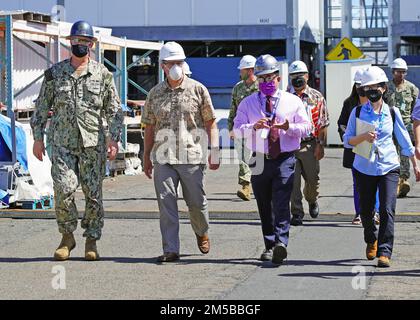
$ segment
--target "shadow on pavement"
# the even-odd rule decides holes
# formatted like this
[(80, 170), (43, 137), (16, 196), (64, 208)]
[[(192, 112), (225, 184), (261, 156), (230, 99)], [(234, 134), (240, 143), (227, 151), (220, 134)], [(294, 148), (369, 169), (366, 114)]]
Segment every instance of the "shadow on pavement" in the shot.
[(352, 267), (356, 266), (371, 267), (375, 265), (371, 264), (364, 264), (362, 263), (367, 263), (367, 261), (360, 259), (350, 259), (346, 260), (342, 260), (324, 261), (299, 260), (287, 260), (284, 265), (295, 266), (347, 266)]
[[(141, 258), (143, 257), (103, 257), (98, 261), (93, 263), (109, 262), (113, 262), (123, 264), (144, 264), (167, 265), (181, 265), (204, 264), (223, 264), (230, 265), (228, 264), (251, 265), (258, 266), (262, 264), (258, 260), (254, 260), (250, 258), (244, 259), (238, 258), (240, 259), (199, 259), (192, 259), (187, 257), (202, 256), (200, 255), (181, 255), (181, 259), (174, 263), (166, 263), (162, 264), (157, 262), (157, 257)], [(12, 257), (8, 258), (4, 257), (0, 259), (0, 263), (28, 263), (45, 262), (62, 263), (81, 262), (92, 263), (85, 260), (84, 258), (78, 257), (71, 258), (67, 261), (56, 261), (51, 257), (20, 258)]]
[[(357, 274), (350, 272), (333, 272), (329, 273), (325, 272), (323, 273), (296, 273), (280, 274), (277, 276), (284, 277), (293, 277), (297, 278), (306, 277), (329, 279), (331, 280), (345, 277), (349, 277), (353, 278)], [(370, 276), (381, 277), (387, 276), (400, 277), (420, 277), (420, 270), (402, 270), (398, 271), (394, 271), (368, 272), (366, 274)]]

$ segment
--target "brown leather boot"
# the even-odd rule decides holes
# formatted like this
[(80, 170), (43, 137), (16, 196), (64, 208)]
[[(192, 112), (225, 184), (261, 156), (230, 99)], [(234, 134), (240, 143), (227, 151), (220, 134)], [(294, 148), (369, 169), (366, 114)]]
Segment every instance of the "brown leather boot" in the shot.
[(368, 260), (374, 260), (376, 258), (378, 246), (378, 241), (374, 241), (376, 242), (372, 244), (367, 244), (366, 252), (366, 256)]
[(98, 258), (100, 258), (97, 250), (96, 241), (95, 239), (88, 238), (86, 239), (85, 250), (85, 259), (88, 261), (95, 261), (100, 259)]
[(58, 248), (56, 250), (54, 254), (54, 259), (58, 261), (64, 261), (69, 259), (71, 250), (72, 250), (76, 247), (76, 243), (74, 238), (73, 233), (67, 233), (62, 235), (62, 239), (60, 244)]
[(378, 267), (381, 268), (389, 268), (390, 266), (390, 258), (385, 256), (381, 256), (378, 261)]
[(247, 183), (242, 183), (242, 189), (237, 192), (237, 196), (243, 200), (246, 201), (251, 201), (251, 187), (249, 182)]
[(203, 236), (202, 237), (196, 234), (197, 242), (197, 244), (201, 253), (206, 254), (208, 254), (210, 250), (210, 240), (208, 236), (208, 234), (206, 234)]

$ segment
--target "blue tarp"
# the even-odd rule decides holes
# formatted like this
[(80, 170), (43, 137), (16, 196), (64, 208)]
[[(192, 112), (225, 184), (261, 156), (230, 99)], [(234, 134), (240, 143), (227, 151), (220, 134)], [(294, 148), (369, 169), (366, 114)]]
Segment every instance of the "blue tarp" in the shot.
[[(28, 171), (28, 162), (26, 148), (26, 136), (24, 130), (20, 127), (16, 125), (16, 141), (17, 159), (22, 166), (24, 170)], [(0, 114), (0, 133), (9, 150), (12, 150), (12, 137), (11, 122), (9, 118), (4, 116)], [(3, 151), (6, 152), (8, 151)]]

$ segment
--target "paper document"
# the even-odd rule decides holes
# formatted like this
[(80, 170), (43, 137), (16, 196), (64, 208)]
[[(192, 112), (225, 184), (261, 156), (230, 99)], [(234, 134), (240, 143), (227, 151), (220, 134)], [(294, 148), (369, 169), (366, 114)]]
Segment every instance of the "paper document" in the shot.
[[(373, 144), (366, 141), (363, 141), (363, 142), (353, 148), (353, 152), (358, 155), (369, 160), (370, 160), (372, 151), (372, 148)], [(369, 123), (359, 119), (360, 118), (356, 118), (356, 134), (357, 136), (365, 133), (371, 131), (375, 131), (376, 129), (375, 125)]]

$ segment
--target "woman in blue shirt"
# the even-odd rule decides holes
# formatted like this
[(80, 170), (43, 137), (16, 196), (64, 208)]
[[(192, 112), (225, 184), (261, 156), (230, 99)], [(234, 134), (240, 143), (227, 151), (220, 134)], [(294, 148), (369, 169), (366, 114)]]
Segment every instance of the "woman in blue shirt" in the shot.
[[(393, 249), (394, 235), (394, 223), (400, 163), (393, 137), (401, 147), (403, 155), (410, 157), (417, 182), (420, 181), (420, 171), (415, 158), (415, 150), (398, 109), (392, 109), (383, 101), (382, 97), (386, 90), (387, 77), (383, 70), (378, 67), (370, 67), (362, 76), (362, 86), (369, 100), (366, 104), (354, 109), (351, 113), (344, 138), (345, 147), (352, 148), (366, 141), (372, 144), (370, 155), (366, 158), (360, 155), (356, 154), (353, 166), (356, 172), (356, 181), (360, 197), (361, 214), (365, 240), (367, 244), (366, 255), (369, 260), (373, 260), (378, 257), (378, 267), (389, 267)], [(379, 189), (380, 215), (380, 226), (378, 231), (373, 220), (376, 189)], [(356, 118), (375, 126), (375, 130), (360, 134), (356, 134)]]

